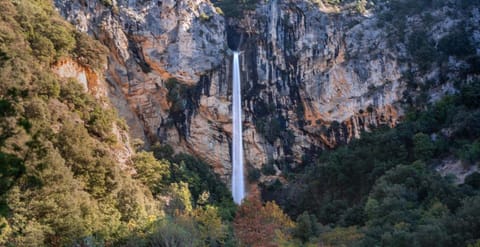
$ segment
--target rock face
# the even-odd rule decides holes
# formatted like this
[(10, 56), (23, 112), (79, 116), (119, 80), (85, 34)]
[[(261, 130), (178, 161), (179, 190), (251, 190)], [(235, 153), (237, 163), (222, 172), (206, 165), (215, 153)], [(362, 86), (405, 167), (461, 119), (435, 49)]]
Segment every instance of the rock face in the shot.
[[(112, 107), (107, 97), (108, 86), (104, 79), (102, 74), (88, 67), (82, 65), (70, 58), (64, 58), (52, 66), (52, 71), (61, 78), (72, 78), (79, 82), (83, 86), (85, 91), (92, 95), (100, 102), (105, 109)], [(112, 133), (118, 144), (113, 147), (110, 151), (113, 155), (112, 155), (120, 165), (120, 168), (125, 170), (130, 169), (131, 161), (134, 151), (130, 145), (130, 137), (125, 128), (121, 128), (115, 121), (112, 126)]]
[[(405, 72), (417, 69), (414, 61), (410, 61), (404, 43), (393, 44), (385, 27), (379, 27), (379, 16), (368, 12), (362, 15), (353, 10), (355, 6), (344, 5), (342, 10), (314, 4), (305, 0), (274, 0), (258, 5), (254, 11), (247, 11), (243, 17), (228, 20), (207, 0), (169, 0), (157, 1), (113, 0), (109, 7), (96, 0), (54, 0), (60, 12), (79, 29), (96, 37), (109, 47), (111, 53), (106, 74), (110, 86), (108, 94), (122, 116), (126, 118), (134, 137), (170, 144), (178, 151), (190, 152), (207, 160), (226, 181), (231, 171), (231, 58), (227, 47), (242, 50), (241, 64), (244, 117), (244, 142), (246, 163), (257, 168), (268, 162), (294, 165), (310, 154), (360, 136), (361, 131), (383, 124), (393, 126), (403, 114), (400, 104), (405, 98), (406, 83)], [(430, 30), (436, 41), (453, 29), (461, 16), (442, 19), (450, 9), (446, 8), (434, 14), (439, 18), (438, 30)], [(437, 70), (415, 75), (421, 82), (441, 78)], [(451, 89), (444, 83), (435, 89), (439, 95)], [(470, 23), (478, 23), (478, 9), (472, 11)], [(480, 35), (473, 36), (478, 46)], [(416, 22), (415, 16), (408, 21)], [(414, 31), (406, 30), (407, 35)]]

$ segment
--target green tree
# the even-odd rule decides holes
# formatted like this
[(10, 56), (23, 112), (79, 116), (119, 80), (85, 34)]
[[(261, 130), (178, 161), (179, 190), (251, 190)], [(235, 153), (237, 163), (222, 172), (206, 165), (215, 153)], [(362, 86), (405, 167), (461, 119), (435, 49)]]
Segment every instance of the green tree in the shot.
[(427, 135), (423, 133), (418, 133), (413, 136), (414, 150), (415, 159), (416, 158), (422, 160), (427, 160), (434, 156), (433, 155), (435, 150), (435, 146), (430, 137), (430, 136)]
[(320, 232), (320, 229), (317, 221), (315, 216), (310, 214), (309, 213), (305, 211), (305, 212), (298, 216), (296, 220), (296, 226), (293, 230), (293, 235), (294, 237), (299, 239), (304, 243), (308, 242), (311, 238), (317, 237)]
[(203, 208), (197, 207), (193, 212), (193, 217), (197, 223), (199, 231), (200, 237), (203, 241), (206, 246), (224, 246), (227, 235), (227, 231), (226, 227), (223, 223), (216, 207), (208, 205)]
[(132, 160), (137, 173), (133, 177), (140, 180), (144, 184), (149, 187), (153, 194), (157, 194), (161, 192), (165, 185), (169, 177), (169, 173), (170, 163), (165, 160), (157, 160), (153, 155), (153, 153), (149, 152), (141, 151), (134, 156)]
[(193, 211), (192, 199), (190, 191), (188, 187), (188, 183), (181, 182), (177, 183), (171, 183), (168, 189), (168, 194), (171, 198), (168, 207), (169, 211), (174, 214), (177, 215), (184, 213), (189, 213)]

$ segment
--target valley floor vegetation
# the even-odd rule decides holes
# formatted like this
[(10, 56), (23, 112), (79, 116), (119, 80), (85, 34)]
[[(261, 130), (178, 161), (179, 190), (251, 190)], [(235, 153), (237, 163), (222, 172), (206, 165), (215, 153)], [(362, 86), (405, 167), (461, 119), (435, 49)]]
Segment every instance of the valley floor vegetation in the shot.
[(138, 148), (128, 165), (132, 169), (121, 169), (114, 155), (124, 141), (112, 130), (128, 131), (126, 125), (108, 105), (86, 93), (81, 85), (73, 79), (61, 79), (50, 72), (50, 66), (66, 56), (94, 70), (99, 70), (106, 61), (107, 49), (86, 35), (78, 32), (58, 15), (50, 1), (28, 0), (0, 0), (0, 246), (276, 246), (480, 246), (480, 173), (473, 173), (458, 185), (452, 178), (440, 176), (432, 167), (444, 158), (452, 156), (462, 160), (467, 167), (477, 165), (480, 157), (480, 81), (462, 81), (457, 84), (459, 92), (425, 108), (412, 107), (405, 120), (395, 128), (379, 128), (344, 146), (323, 152), (316, 158), (305, 159), (304, 164), (294, 171), (284, 166), (288, 187), (278, 183), (263, 185), (263, 198), (251, 198), (238, 207), (233, 203), (229, 190), (204, 161), (187, 154), (177, 154), (167, 145), (153, 145), (147, 152)]

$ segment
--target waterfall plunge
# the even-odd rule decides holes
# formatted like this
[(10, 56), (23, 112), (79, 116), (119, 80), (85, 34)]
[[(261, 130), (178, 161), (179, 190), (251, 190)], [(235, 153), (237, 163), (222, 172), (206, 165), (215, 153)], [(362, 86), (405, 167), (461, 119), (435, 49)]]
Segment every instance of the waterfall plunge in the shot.
[(244, 177), (243, 170), (243, 151), (242, 128), (242, 121), (241, 92), (240, 79), (239, 56), (239, 52), (233, 52), (233, 104), (232, 108), (233, 130), (232, 157), (232, 190), (234, 202), (239, 205), (242, 201), (245, 195)]

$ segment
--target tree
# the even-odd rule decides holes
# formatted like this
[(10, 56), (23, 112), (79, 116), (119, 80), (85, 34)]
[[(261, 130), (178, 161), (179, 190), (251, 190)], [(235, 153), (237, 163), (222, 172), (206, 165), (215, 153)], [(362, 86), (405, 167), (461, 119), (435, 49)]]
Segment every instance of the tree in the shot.
[(320, 246), (350, 246), (354, 243), (357, 243), (363, 236), (363, 235), (357, 228), (352, 226), (352, 227), (343, 228), (341, 227), (334, 228), (333, 230), (323, 233), (322, 233), (320, 237), (322, 245)]
[(269, 202), (263, 207), (259, 199), (253, 198), (245, 201), (239, 208), (236, 216), (234, 220), (234, 226), (235, 236), (239, 239), (241, 246), (266, 246), (276, 246), (275, 242), (277, 233), (275, 231), (280, 231), (283, 235), (287, 235), (289, 230), (295, 225), (282, 211), (274, 202)]
[(153, 155), (153, 153), (149, 152), (141, 151), (134, 156), (132, 160), (137, 173), (133, 177), (140, 180), (144, 184), (149, 187), (153, 194), (157, 194), (160, 193), (165, 184), (165, 182), (168, 178), (170, 173), (169, 171), (170, 163), (165, 160), (157, 160)]
[(193, 217), (197, 223), (200, 235), (200, 237), (207, 246), (223, 246), (225, 238), (227, 237), (226, 227), (223, 223), (218, 213), (218, 209), (213, 206), (208, 205), (204, 208), (198, 207), (193, 211)]
[(12, 230), (8, 222), (5, 217), (0, 217), (0, 245), (5, 245), (8, 241), (8, 239), (12, 231)]
[(316, 237), (319, 232), (319, 227), (315, 216), (314, 215), (310, 215), (306, 210), (305, 212), (298, 216), (296, 222), (296, 226), (293, 231), (293, 235), (294, 237), (299, 239), (304, 243), (308, 242), (310, 238), (315, 237)]
[[(153, 232), (149, 237), (149, 246), (175, 247), (186, 246), (199, 246), (199, 236), (192, 219), (187, 217), (180, 217), (172, 218), (168, 217), (163, 219), (156, 223)], [(134, 242), (132, 246), (138, 246)]]
[(418, 133), (413, 136), (414, 147), (414, 152), (415, 158), (422, 160), (427, 160), (432, 157), (434, 153), (435, 147), (430, 137), (430, 136), (427, 135), (423, 133)]
[(192, 197), (187, 183), (183, 182), (173, 183), (169, 186), (168, 194), (171, 198), (168, 207), (169, 212), (173, 214), (178, 215), (192, 212), (193, 208), (192, 203)]
[(467, 184), (471, 186), (476, 189), (480, 189), (480, 173), (476, 172), (473, 173), (469, 175), (465, 178), (465, 184)]

